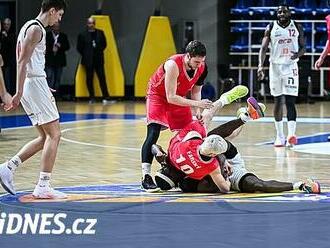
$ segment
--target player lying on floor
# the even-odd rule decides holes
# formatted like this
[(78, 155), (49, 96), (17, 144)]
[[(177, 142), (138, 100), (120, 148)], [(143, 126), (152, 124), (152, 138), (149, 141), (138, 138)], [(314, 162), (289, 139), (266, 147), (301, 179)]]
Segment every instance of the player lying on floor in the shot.
[(160, 146), (154, 144), (152, 151), (157, 161), (161, 163), (162, 167), (157, 173), (155, 178), (158, 186), (163, 190), (167, 190), (178, 186), (184, 192), (212, 193), (219, 192), (225, 193), (231, 190), (247, 193), (259, 192), (274, 193), (299, 189), (308, 193), (320, 193), (320, 187), (319, 183), (311, 180), (304, 182), (290, 183), (292, 182), (281, 182), (273, 180), (266, 181), (259, 178), (245, 168), (245, 163), (236, 147), (229, 141), (225, 139), (228, 137), (238, 135), (240, 129), (248, 120), (260, 118), (263, 114), (264, 106), (258, 104), (254, 98), (248, 98), (248, 108), (241, 108), (239, 111), (239, 118), (226, 123), (217, 127), (206, 134), (206, 127), (212, 119), (213, 115), (217, 110), (214, 108), (203, 112), (205, 122), (204, 125), (199, 121), (195, 121), (188, 125), (175, 136), (171, 139), (167, 156)]

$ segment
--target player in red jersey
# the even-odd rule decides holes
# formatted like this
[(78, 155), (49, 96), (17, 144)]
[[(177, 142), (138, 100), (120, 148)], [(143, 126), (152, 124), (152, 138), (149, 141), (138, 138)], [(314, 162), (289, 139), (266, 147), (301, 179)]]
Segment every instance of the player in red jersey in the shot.
[[(146, 104), (147, 114), (147, 135), (141, 150), (142, 168), (142, 174), (143, 174), (141, 186), (142, 189), (149, 192), (154, 192), (159, 190), (151, 177), (151, 165), (153, 158), (151, 151), (152, 145), (156, 143), (159, 137), (161, 130), (168, 128), (172, 130), (180, 130), (192, 121), (192, 116), (191, 107), (196, 107), (196, 115), (198, 119), (202, 119), (201, 112), (202, 109), (208, 109), (212, 107), (212, 101), (205, 99), (201, 100), (201, 90), (204, 80), (207, 75), (207, 66), (205, 62), (206, 54), (206, 48), (200, 41), (194, 40), (189, 43), (184, 54), (177, 54), (169, 58), (165, 63), (160, 66), (150, 79), (147, 94), (147, 100)], [(227, 104), (247, 94), (244, 88), (244, 95), (240, 95), (240, 88), (222, 99), (222, 105)], [(191, 99), (186, 98), (186, 94), (191, 93)]]
[(328, 38), (326, 42), (325, 46), (320, 56), (316, 62), (315, 63), (315, 67), (317, 70), (320, 69), (321, 65), (323, 64), (324, 60), (330, 51), (330, 15), (327, 15), (325, 19), (326, 19), (327, 29)]
[(229, 180), (225, 180), (221, 173), (219, 162), (216, 156), (227, 151), (228, 147), (228, 143), (223, 138), (218, 135), (211, 135), (207, 137), (205, 126), (198, 120), (190, 123), (175, 136), (171, 139), (168, 151), (169, 151), (168, 158), (170, 164), (183, 172), (192, 179), (200, 180), (209, 174), (212, 179), (220, 190), (221, 192), (225, 193), (230, 190), (230, 184)]

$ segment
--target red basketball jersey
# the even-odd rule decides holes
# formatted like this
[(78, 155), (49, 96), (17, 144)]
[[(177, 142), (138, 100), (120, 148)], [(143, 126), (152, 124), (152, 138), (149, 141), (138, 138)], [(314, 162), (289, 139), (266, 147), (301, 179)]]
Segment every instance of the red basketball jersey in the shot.
[[(180, 96), (185, 97), (187, 94), (197, 82), (200, 77), (203, 73), (205, 69), (205, 65), (204, 61), (196, 70), (195, 73), (191, 79), (188, 74), (184, 65), (184, 58), (185, 54), (177, 54), (170, 57), (169, 60), (173, 60), (177, 64), (179, 71), (179, 75), (177, 79), (177, 90), (176, 94)], [(147, 90), (147, 95), (152, 95), (154, 94), (164, 96), (166, 99), (165, 82), (165, 75), (164, 64), (162, 64), (152, 76), (149, 81), (148, 92)]]
[(328, 39), (330, 42), (330, 15), (327, 15), (325, 19), (326, 19), (327, 29)]
[[(203, 161), (198, 151), (198, 147), (203, 143), (203, 138), (206, 137), (206, 130), (204, 126), (198, 121), (193, 121), (188, 125), (178, 132), (176, 136), (171, 139), (168, 151), (169, 157), (171, 164), (182, 171), (191, 178), (199, 180), (212, 172), (219, 167), (219, 163), (216, 158), (212, 158), (208, 161)], [(195, 132), (193, 136), (198, 138), (191, 139), (185, 140), (193, 132)]]

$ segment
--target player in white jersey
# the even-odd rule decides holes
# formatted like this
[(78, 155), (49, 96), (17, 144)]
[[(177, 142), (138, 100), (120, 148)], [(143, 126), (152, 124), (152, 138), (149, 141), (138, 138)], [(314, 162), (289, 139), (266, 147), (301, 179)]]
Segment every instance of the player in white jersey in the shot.
[(303, 30), (302, 26), (291, 20), (291, 13), (288, 5), (282, 5), (277, 8), (277, 20), (267, 26), (262, 42), (260, 51), (259, 52), (258, 79), (261, 80), (264, 78), (264, 73), (263, 68), (267, 50), (270, 44), (270, 49), (269, 64), (270, 62), (269, 73), (270, 87), (271, 95), (274, 96), (274, 111), (276, 134), (276, 138), (274, 144), (275, 147), (280, 147), (285, 145), (285, 137), (283, 129), (283, 123), (282, 119), (283, 115), (283, 106), (285, 103), (287, 110), (288, 128), (287, 141), (287, 145), (290, 146), (297, 144), (297, 139), (295, 134), (296, 130), (296, 116), (297, 116), (295, 104), (296, 98), (298, 95), (299, 86), (298, 67), (297, 63), (299, 59), (305, 52), (305, 48)]
[(45, 27), (50, 26), (60, 21), (66, 7), (66, 0), (43, 0), (40, 12), (36, 19), (28, 21), (21, 29), (18, 36), (16, 52), (17, 56), (17, 85), (16, 94), (12, 97), (11, 109), (16, 109), (20, 102), (32, 123), (38, 130), (39, 136), (25, 145), (17, 154), (8, 161), (0, 165), (0, 182), (4, 189), (11, 194), (15, 194), (13, 179), (14, 173), (18, 166), (41, 150), (41, 164), (39, 180), (33, 192), (33, 196), (37, 198), (66, 198), (65, 194), (53, 189), (50, 184), (50, 179), (54, 164), (60, 139), (60, 134), (59, 115), (54, 98), (47, 84), (45, 71), (44, 70), (45, 62), (46, 36)]

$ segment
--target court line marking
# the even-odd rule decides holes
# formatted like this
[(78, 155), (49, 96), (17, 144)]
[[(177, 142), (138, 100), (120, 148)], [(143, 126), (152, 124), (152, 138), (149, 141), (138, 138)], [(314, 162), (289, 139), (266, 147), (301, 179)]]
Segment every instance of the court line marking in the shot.
[[(111, 148), (119, 150), (136, 151), (140, 152), (142, 148), (133, 148), (109, 145), (102, 145), (93, 143), (76, 141), (76, 140), (61, 137), (62, 140), (71, 143), (88, 146), (94, 147), (105, 148)], [(244, 160), (245, 159), (272, 159), (289, 158), (285, 156), (261, 156), (247, 155), (243, 155)], [(84, 129), (102, 127), (106, 126), (110, 126), (114, 123), (108, 123), (110, 124), (97, 125), (93, 126), (77, 127), (69, 128), (62, 130), (62, 134), (76, 129)], [(329, 159), (325, 158), (305, 157), (293, 157), (295, 158), (290, 158), (288, 159), (297, 160), (301, 160), (310, 159), (320, 161), (329, 161)]]

